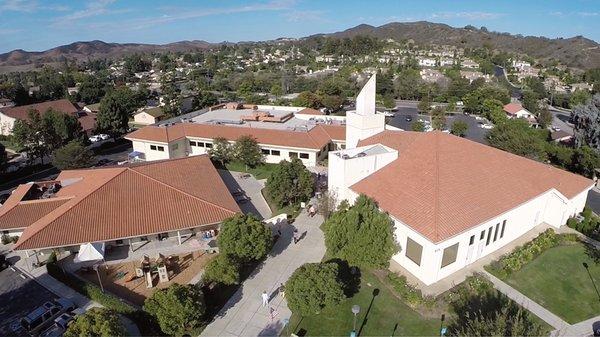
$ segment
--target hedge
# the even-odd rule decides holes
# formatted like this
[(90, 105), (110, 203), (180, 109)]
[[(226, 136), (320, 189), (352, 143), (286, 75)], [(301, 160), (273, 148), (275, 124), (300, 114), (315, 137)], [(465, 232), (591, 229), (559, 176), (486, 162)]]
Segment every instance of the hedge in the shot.
[(576, 234), (565, 234), (557, 235), (552, 228), (547, 230), (538, 235), (536, 238), (522, 246), (517, 248), (510, 253), (502, 257), (497, 261), (492, 263), (491, 267), (500, 278), (505, 278), (514, 272), (518, 271), (545, 251), (549, 249), (557, 246), (562, 243), (578, 241), (578, 238)]
[(70, 274), (65, 272), (55, 263), (48, 263), (47, 266), (48, 274), (58, 280), (70, 287), (81, 294), (99, 303), (105, 307), (122, 314), (132, 314), (138, 310), (130, 305), (122, 301), (116, 296), (103, 292), (98, 286), (80, 279)]
[(396, 274), (391, 272), (387, 274), (387, 279), (398, 295), (407, 305), (414, 309), (419, 306), (423, 305), (428, 307), (433, 305), (435, 301), (432, 298), (423, 296), (420, 290), (413, 286), (407, 282), (406, 276)]

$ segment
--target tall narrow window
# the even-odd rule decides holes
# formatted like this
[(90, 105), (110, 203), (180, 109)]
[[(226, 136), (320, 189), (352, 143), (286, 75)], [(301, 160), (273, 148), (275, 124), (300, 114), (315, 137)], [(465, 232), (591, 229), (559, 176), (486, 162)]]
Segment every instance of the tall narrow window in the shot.
[(474, 243), (475, 235), (472, 235), (470, 238), (469, 245), (473, 245)]
[(500, 224), (501, 223), (497, 223), (495, 227), (494, 235), (493, 240), (494, 243), (497, 240)]
[(501, 233), (500, 234), (500, 238), (503, 238), (505, 230), (506, 224), (507, 221), (505, 219), (502, 223)]
[(422, 254), (422, 246), (417, 243), (413, 240), (409, 238), (407, 238), (406, 253), (406, 257), (408, 258), (416, 264), (420, 266)]
[(493, 227), (494, 226), (490, 227), (489, 228), (486, 241), (486, 246), (489, 245), (491, 237), (492, 229), (493, 231)]
[(483, 240), (485, 237), (485, 230), (481, 231), (479, 240)]

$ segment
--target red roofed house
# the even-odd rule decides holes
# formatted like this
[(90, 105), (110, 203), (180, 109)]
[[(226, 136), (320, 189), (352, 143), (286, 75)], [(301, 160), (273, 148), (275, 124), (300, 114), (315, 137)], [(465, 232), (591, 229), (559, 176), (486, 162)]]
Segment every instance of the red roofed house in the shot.
[[(347, 120), (348, 139), (358, 139), (357, 146), (329, 153), (328, 185), (340, 201), (346, 199), (352, 203), (362, 193), (374, 199), (382, 210), (389, 214), (395, 225), (395, 234), (400, 250), (391, 260), (426, 285), (431, 285), (505, 246), (530, 231), (539, 231), (546, 226), (557, 228), (564, 225), (567, 219), (583, 211), (588, 192), (593, 186), (593, 182), (587, 178), (541, 163), (462, 138), (436, 131), (427, 133), (384, 130), (382, 125), (376, 128), (378, 117), (372, 109), (357, 109), (358, 116)], [(375, 96), (374, 76), (357, 97), (357, 107)]]
[(50, 109), (70, 115), (77, 117), (85, 132), (89, 134), (95, 127), (95, 115), (81, 110), (68, 100), (66, 99), (59, 99), (61, 100), (49, 101), (27, 105), (4, 108), (0, 108), (0, 134), (4, 135), (8, 135), (12, 134), (12, 129), (16, 120), (26, 120), (30, 117), (28, 114), (30, 110), (36, 110), (42, 115)]
[(535, 116), (532, 114), (520, 104), (518, 103), (510, 103), (505, 105), (504, 105), (503, 109), (510, 118), (524, 118), (529, 119)]
[(149, 242), (169, 240), (176, 244), (202, 231), (216, 229), (223, 220), (238, 213), (240, 209), (208, 157), (204, 155), (168, 161), (160, 161), (111, 167), (63, 171), (54, 181), (24, 184), (19, 186), (0, 209), (0, 232), (11, 235), (21, 235), (14, 249), (27, 251), (29, 256), (48, 253), (52, 249), (75, 252), (84, 244), (102, 242), (106, 244), (108, 255), (111, 247), (126, 246), (133, 250)]

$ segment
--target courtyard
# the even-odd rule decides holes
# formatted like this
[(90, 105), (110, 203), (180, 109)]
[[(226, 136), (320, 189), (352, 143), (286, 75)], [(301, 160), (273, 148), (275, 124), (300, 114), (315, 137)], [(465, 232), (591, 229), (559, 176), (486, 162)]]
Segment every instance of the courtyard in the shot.
[[(503, 279), (507, 283), (525, 295), (571, 324), (580, 322), (596, 316), (600, 313), (600, 295), (596, 287), (600, 285), (600, 263), (595, 262), (591, 256), (590, 249), (581, 243), (562, 245), (549, 249), (518, 271)], [(587, 265), (587, 269), (583, 266), (583, 262)]]

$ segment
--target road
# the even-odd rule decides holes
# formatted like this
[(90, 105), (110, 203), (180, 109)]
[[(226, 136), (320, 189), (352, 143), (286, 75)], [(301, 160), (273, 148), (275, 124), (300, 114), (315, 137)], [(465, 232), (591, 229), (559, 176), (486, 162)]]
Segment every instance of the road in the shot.
[(553, 127), (556, 127), (561, 129), (572, 135), (574, 134), (573, 126), (569, 123), (570, 117), (570, 111), (560, 110), (550, 106), (548, 109), (552, 114), (554, 116), (552, 124)]

